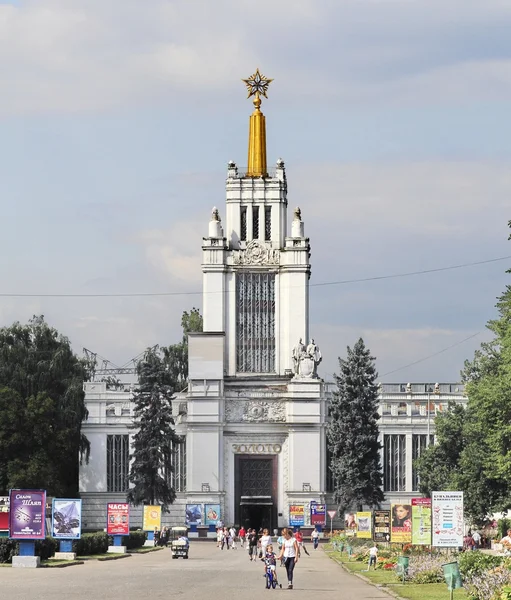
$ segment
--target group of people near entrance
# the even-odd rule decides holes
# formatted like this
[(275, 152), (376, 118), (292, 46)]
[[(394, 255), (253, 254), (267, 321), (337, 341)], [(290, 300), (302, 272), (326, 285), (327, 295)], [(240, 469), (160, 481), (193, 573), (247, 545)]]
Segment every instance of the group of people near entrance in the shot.
[[(262, 560), (264, 564), (264, 574), (266, 575), (268, 569), (272, 569), (274, 578), (277, 581), (276, 566), (279, 560), (281, 566), (285, 566), (288, 582), (288, 589), (293, 589), (293, 574), (295, 565), (300, 557), (302, 549), (308, 555), (310, 555), (304, 544), (303, 535), (299, 529), (295, 531), (290, 528), (283, 528), (278, 538), (275, 531), (276, 542), (278, 547), (278, 554), (274, 551), (273, 540), (268, 529), (262, 529), (258, 532), (254, 529), (241, 527), (238, 532), (234, 526), (229, 528), (221, 526), (217, 528), (217, 547), (221, 549), (237, 549), (238, 540), (241, 549), (247, 548), (250, 561)], [(320, 535), (315, 527), (311, 534), (311, 540), (315, 550), (318, 546)]]

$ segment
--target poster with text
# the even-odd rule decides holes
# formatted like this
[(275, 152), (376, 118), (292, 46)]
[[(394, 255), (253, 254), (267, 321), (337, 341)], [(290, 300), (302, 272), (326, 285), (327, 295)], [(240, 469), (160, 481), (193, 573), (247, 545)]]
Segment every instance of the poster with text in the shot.
[(28, 490), (12, 489), (10, 493), (9, 532), (10, 538), (22, 540), (25, 539), (45, 539), (45, 515), (46, 493), (44, 490)]
[(300, 527), (305, 525), (305, 509), (304, 505), (290, 505), (289, 510), (289, 524), (292, 528), (297, 526)]
[(185, 522), (187, 526), (195, 526), (202, 525), (202, 504), (187, 504), (185, 511)]
[(110, 535), (129, 535), (129, 503), (107, 503), (107, 533)]
[(431, 545), (431, 498), (412, 498), (412, 543), (415, 545)]
[(374, 510), (373, 513), (373, 540), (376, 542), (390, 542), (390, 510)]
[(205, 525), (215, 525), (216, 527), (218, 521), (220, 521), (221, 511), (219, 504), (205, 504)]
[(391, 507), (392, 516), (391, 531), (391, 543), (411, 543), (412, 535), (411, 505), (405, 504), (393, 504)]
[(52, 537), (59, 539), (80, 539), (81, 533), (82, 501), (79, 499), (62, 499), (54, 498), (52, 504)]
[(156, 527), (159, 531), (161, 528), (161, 506), (157, 505), (146, 505), (143, 509), (143, 531), (153, 531)]
[(463, 492), (455, 491), (434, 492), (432, 494), (432, 545), (438, 547), (463, 547), (464, 520), (463, 501)]
[(356, 512), (357, 532), (357, 538), (366, 539), (371, 539), (371, 512)]
[(315, 502), (310, 502), (310, 522), (313, 527), (317, 525), (324, 526), (326, 523), (326, 504), (319, 504)]

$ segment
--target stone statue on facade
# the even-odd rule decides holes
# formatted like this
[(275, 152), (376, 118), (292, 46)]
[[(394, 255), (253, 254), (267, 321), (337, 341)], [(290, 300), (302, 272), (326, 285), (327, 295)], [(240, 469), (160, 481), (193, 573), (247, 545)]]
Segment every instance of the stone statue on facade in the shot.
[(322, 360), (322, 356), (319, 348), (312, 338), (307, 346), (304, 345), (302, 339), (300, 338), (299, 342), (293, 349), (293, 355), (292, 353), (295, 377), (300, 378), (314, 379), (318, 378), (317, 371), (318, 366)]
[(306, 347), (303, 343), (302, 338), (300, 338), (298, 344), (293, 348), (292, 355), (295, 376), (299, 374), (300, 362), (305, 355), (306, 351)]

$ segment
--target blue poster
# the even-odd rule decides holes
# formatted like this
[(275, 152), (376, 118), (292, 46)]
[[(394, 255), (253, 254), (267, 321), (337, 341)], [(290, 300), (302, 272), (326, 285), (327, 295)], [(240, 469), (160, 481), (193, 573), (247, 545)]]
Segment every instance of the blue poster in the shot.
[(52, 506), (52, 537), (59, 539), (80, 539), (81, 533), (82, 500), (78, 499), (60, 499), (54, 498)]
[(202, 525), (202, 504), (187, 504), (186, 507), (185, 519), (185, 523), (187, 526), (198, 525)]
[(215, 525), (216, 527), (218, 521), (220, 521), (220, 504), (205, 504), (205, 525)]

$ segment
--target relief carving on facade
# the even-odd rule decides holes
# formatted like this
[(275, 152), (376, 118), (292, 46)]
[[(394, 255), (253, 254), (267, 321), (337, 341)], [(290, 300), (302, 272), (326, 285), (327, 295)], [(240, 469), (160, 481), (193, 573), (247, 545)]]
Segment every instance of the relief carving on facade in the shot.
[(235, 400), (226, 400), (225, 405), (225, 415), (226, 421), (233, 422), (286, 422), (286, 408), (284, 402), (245, 401)]
[(237, 250), (233, 251), (233, 263), (236, 265), (279, 265), (280, 259), (279, 250), (272, 249), (269, 244), (256, 240), (252, 240), (247, 245), (246, 250)]

